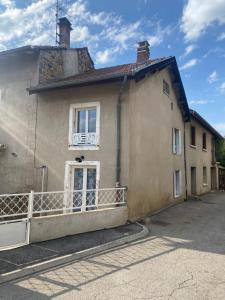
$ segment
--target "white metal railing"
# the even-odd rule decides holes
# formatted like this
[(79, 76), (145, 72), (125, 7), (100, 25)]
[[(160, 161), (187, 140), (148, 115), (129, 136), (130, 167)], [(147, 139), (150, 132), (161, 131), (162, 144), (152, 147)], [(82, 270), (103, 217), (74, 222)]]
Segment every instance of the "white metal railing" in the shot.
[(80, 190), (72, 191), (52, 192), (38, 193), (34, 193), (33, 206), (33, 213), (50, 213), (65, 212), (63, 213), (91, 210), (95, 210), (104, 208), (109, 207), (115, 207), (127, 204), (126, 203), (126, 188), (107, 188), (103, 189), (98, 189)]
[(36, 216), (42, 214), (50, 214), (52, 215), (60, 213), (68, 213), (91, 210), (96, 210), (108, 207), (114, 207), (126, 205), (126, 188), (106, 188), (104, 189), (91, 189), (87, 190), (65, 191), (41, 192), (34, 192), (23, 194), (12, 194), (0, 195), (0, 220), (16, 218), (30, 218), (34, 215)]
[(0, 219), (14, 217), (26, 217), (28, 213), (29, 193), (25, 193), (21, 194), (6, 194), (0, 195)]
[(73, 145), (88, 145), (95, 146), (99, 144), (98, 137), (97, 133), (73, 133)]

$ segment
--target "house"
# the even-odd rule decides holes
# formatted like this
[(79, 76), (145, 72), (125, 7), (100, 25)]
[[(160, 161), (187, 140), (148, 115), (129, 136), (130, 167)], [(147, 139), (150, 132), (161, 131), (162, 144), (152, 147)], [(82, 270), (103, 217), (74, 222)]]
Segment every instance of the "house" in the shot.
[(186, 123), (185, 131), (186, 133), (186, 146), (187, 168), (187, 192), (188, 196), (194, 196), (203, 194), (208, 192), (212, 189), (214, 190), (219, 188), (218, 169), (218, 164), (216, 160), (215, 151), (215, 143), (216, 139), (223, 139), (223, 137), (203, 118), (194, 110), (190, 110), (190, 122)]
[[(127, 187), (127, 202), (130, 219), (134, 220), (184, 200), (190, 193), (190, 180), (191, 167), (197, 167), (198, 156), (207, 153), (199, 153), (199, 146), (192, 154), (189, 140), (185, 139), (192, 123), (206, 131), (209, 139), (213, 136), (220, 137), (210, 125), (208, 127), (195, 118), (190, 112), (175, 57), (151, 58), (148, 41), (138, 43), (136, 62), (107, 68), (95, 69), (87, 48), (77, 49), (70, 49), (70, 37), (71, 25), (65, 17), (60, 22), (60, 47), (51, 47), (29, 46), (6, 51), (0, 53), (0, 87), (1, 91), (0, 132), (3, 142), (8, 148), (1, 155), (0, 175), (2, 179), (0, 193), (20, 192), (32, 189), (36, 191), (69, 191), (77, 191), (76, 198), (69, 196), (64, 201), (69, 202), (74, 208), (95, 203), (96, 199), (94, 190), (104, 188)], [(212, 160), (204, 160), (204, 167), (212, 168)], [(196, 182), (196, 193), (206, 192), (207, 188), (197, 190)]]
[(30, 96), (26, 89), (31, 85), (36, 85), (59, 76), (67, 76), (86, 71), (91, 69), (94, 65), (87, 48), (68, 48), (68, 40), (64, 40), (65, 33), (71, 29), (70, 24), (67, 19), (62, 18), (59, 25), (61, 34), (60, 47), (44, 46), (26, 46), (6, 51), (0, 52), (0, 131), (1, 140), (0, 143), (7, 146), (7, 150), (1, 150), (0, 155), (1, 159), (0, 170), (1, 183), (0, 188), (0, 194), (9, 193), (25, 192), (35, 188), (35, 178), (38, 177), (41, 181), (42, 174), (46, 169), (36, 163), (35, 158), (36, 136), (35, 129), (36, 125), (37, 99), (36, 95)]

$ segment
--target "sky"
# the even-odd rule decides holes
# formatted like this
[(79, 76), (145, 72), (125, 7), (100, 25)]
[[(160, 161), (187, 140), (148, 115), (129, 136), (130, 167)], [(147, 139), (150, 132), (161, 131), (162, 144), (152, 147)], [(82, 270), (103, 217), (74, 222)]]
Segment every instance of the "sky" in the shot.
[[(67, 16), (72, 23), (71, 42), (71, 47), (80, 47), (87, 46), (95, 63), (96, 68), (132, 62), (136, 60), (137, 41), (148, 40), (150, 44), (151, 58), (163, 57), (171, 55), (176, 57), (185, 89), (190, 108), (197, 111), (221, 133), (225, 136), (225, 0), (112, 0), (59, 0), (60, 16)], [(55, 12), (56, 0), (0, 0), (0, 51), (26, 45), (55, 45)]]

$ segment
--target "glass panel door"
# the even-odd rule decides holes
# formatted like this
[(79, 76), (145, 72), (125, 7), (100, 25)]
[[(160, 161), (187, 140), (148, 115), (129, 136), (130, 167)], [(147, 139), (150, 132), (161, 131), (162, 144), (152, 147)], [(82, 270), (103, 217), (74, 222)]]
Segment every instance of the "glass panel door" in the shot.
[(87, 190), (91, 190), (86, 192), (86, 205), (91, 207), (87, 209), (93, 209), (95, 208), (96, 196), (96, 191), (91, 191), (96, 189), (96, 168), (87, 168)]
[(73, 192), (73, 207), (76, 208), (76, 207), (79, 209), (75, 209), (79, 211), (81, 206), (82, 206), (82, 194), (83, 186), (84, 176), (84, 172), (83, 168), (75, 168), (74, 171), (74, 175), (73, 190), (76, 192)]
[[(78, 211), (82, 210), (83, 211), (87, 209), (94, 209), (96, 204), (96, 168), (94, 167), (84, 167), (80, 168), (75, 166), (73, 176), (73, 203), (74, 211)], [(92, 206), (88, 208), (87, 206)]]

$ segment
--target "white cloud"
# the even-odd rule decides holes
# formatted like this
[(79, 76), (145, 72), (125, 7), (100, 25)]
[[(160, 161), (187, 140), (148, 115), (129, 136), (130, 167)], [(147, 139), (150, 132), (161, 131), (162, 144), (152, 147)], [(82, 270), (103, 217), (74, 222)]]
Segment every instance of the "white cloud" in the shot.
[(211, 84), (217, 81), (218, 79), (218, 73), (215, 71), (213, 71), (209, 76), (207, 79), (207, 81)]
[(0, 5), (4, 6), (8, 8), (10, 7), (14, 7), (15, 4), (14, 1), (8, 0), (0, 0)]
[(71, 41), (74, 42), (82, 42), (90, 38), (91, 38), (91, 36), (89, 30), (87, 26), (76, 26), (71, 33)]
[[(156, 46), (163, 42), (165, 37), (171, 33), (171, 27), (167, 25), (164, 29), (160, 26), (160, 22), (150, 22), (139, 19), (135, 22), (127, 22), (119, 15), (114, 12), (102, 11), (96, 12), (90, 11), (87, 0), (72, 0), (63, 2), (64, 10), (60, 10), (60, 16), (68, 15), (71, 22), (73, 30), (71, 33), (71, 46), (76, 47), (87, 46), (91, 52), (92, 56), (97, 58), (97, 63), (102, 64), (114, 60), (116, 56), (123, 54), (129, 48), (134, 49), (134, 45), (140, 40), (149, 39), (151, 46)], [(29, 4), (22, 8), (17, 6), (16, 1), (10, 0), (0, 0), (0, 51), (24, 45), (55, 45), (55, 0), (35, 0), (27, 1)], [(149, 36), (146, 32), (154, 32)]]
[(40, 0), (33, 3), (24, 8), (17, 8), (12, 6), (8, 7), (2, 12), (0, 14), (0, 43), (4, 44), (7, 47), (13, 47), (17, 42), (17, 45), (25, 44), (29, 41), (37, 38), (46, 40), (46, 32), (51, 30), (48, 40), (48, 44), (54, 40), (54, 23), (51, 17), (51, 13), (53, 13), (51, 6), (54, 2), (54, 0)]
[(170, 35), (172, 31), (172, 28), (169, 26), (164, 27), (166, 28), (162, 28), (160, 24), (158, 22), (157, 25), (155, 33), (152, 35), (148, 36), (148, 38), (147, 38), (150, 45), (151, 46), (157, 46), (163, 42), (165, 37)]
[(216, 130), (220, 132), (222, 136), (225, 136), (225, 123), (221, 123), (223, 122), (219, 123), (213, 124), (213, 126)]
[(192, 41), (196, 40), (203, 34), (204, 34), (207, 28), (208, 27), (216, 23), (220, 25), (225, 23), (225, 0), (218, 0), (214, 1), (210, 0), (188, 0), (184, 8), (180, 27), (183, 32), (185, 36), (185, 41)]
[(189, 45), (185, 48), (185, 50), (184, 54), (179, 57), (181, 59), (185, 58), (187, 56), (192, 52), (193, 52), (193, 50), (197, 48), (197, 46), (193, 44)]
[(117, 48), (109, 48), (102, 51), (98, 51), (96, 54), (96, 62), (99, 64), (104, 64), (110, 62), (112, 62), (115, 58), (115, 54), (116, 54), (120, 51), (119, 47), (115, 47)]
[(181, 66), (180, 70), (184, 70), (189, 69), (195, 66), (199, 61), (198, 59), (192, 59), (190, 60), (185, 64), (182, 66)]
[(193, 100), (188, 103), (191, 105), (205, 105), (210, 103), (214, 103), (216, 101), (212, 100)]
[(224, 32), (220, 34), (217, 39), (219, 41), (225, 40), (225, 32)]
[(225, 94), (225, 82), (223, 82), (220, 87), (220, 90), (221, 94)]
[(135, 41), (134, 40), (138, 39), (138, 38), (141, 33), (140, 28), (141, 23), (142, 22), (138, 21), (137, 22), (130, 24), (126, 24), (118, 26), (117, 25), (117, 24), (111, 27), (107, 27), (106, 29), (101, 32), (101, 38), (105, 38), (113, 43), (119, 44), (123, 49), (127, 49), (128, 47), (128, 42), (131, 40)]

